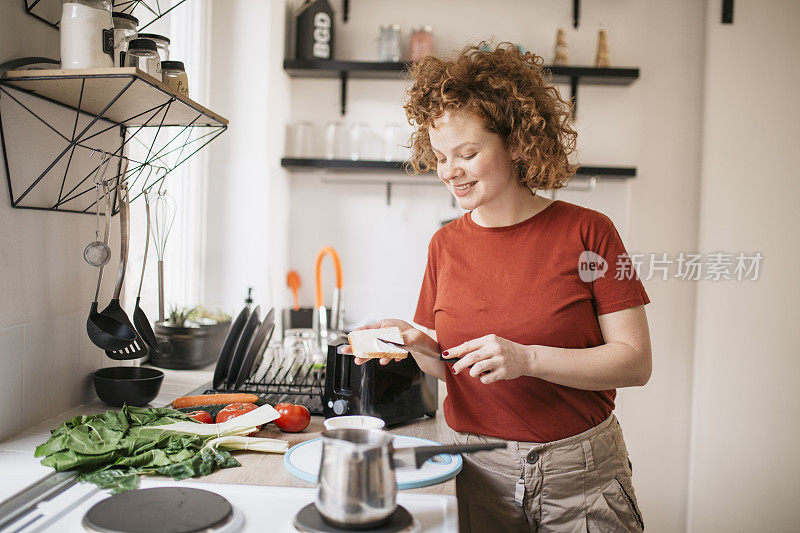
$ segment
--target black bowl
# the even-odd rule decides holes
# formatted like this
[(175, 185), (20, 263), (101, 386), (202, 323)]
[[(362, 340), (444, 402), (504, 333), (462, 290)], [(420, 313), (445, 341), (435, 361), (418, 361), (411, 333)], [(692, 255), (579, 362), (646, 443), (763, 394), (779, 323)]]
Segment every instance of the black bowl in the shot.
[(125, 404), (135, 406), (143, 406), (155, 399), (160, 389), (164, 376), (163, 372), (154, 368), (140, 367), (107, 367), (93, 371), (93, 380), (96, 393), (100, 400), (108, 405), (120, 407)]

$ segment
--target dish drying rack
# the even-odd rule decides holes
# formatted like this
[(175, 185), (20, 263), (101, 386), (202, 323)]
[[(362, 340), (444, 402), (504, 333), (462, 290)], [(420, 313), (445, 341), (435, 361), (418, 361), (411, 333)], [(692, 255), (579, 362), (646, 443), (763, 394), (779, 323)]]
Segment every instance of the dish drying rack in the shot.
[(323, 394), (325, 379), (325, 365), (314, 365), (306, 364), (297, 368), (282, 368), (283, 360), (272, 359), (263, 361), (256, 372), (242, 387), (237, 389), (213, 388), (206, 388), (205, 394), (238, 392), (256, 394), (263, 400), (272, 405), (283, 402), (304, 405), (312, 415), (323, 415)]

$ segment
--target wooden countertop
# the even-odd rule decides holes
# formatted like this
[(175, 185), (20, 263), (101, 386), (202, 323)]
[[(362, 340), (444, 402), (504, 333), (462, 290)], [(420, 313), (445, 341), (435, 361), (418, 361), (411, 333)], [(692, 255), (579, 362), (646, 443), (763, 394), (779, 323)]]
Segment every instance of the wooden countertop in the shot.
[[(298, 487), (311, 488), (315, 485), (295, 477), (286, 470), (283, 463), (284, 455), (278, 454), (238, 451), (232, 455), (243, 465), (237, 468), (221, 469), (209, 475), (192, 479), (199, 482), (265, 485), (284, 487)], [(435, 418), (422, 418), (416, 421), (389, 429), (392, 434), (405, 435), (428, 439), (443, 443), (448, 443), (447, 428), (440, 408)], [(323, 428), (323, 417), (313, 416), (308, 428), (302, 433), (283, 433), (272, 424), (259, 432), (257, 436), (288, 440), (290, 447), (301, 442), (319, 437)], [(455, 478), (445, 482), (422, 488), (406, 490), (402, 492), (425, 494), (455, 495)]]

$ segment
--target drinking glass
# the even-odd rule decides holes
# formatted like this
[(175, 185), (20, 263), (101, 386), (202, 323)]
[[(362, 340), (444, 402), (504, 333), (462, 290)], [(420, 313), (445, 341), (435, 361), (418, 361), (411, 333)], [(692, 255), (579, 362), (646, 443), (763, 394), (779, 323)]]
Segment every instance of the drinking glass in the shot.
[(301, 121), (290, 124), (287, 129), (287, 154), (289, 157), (304, 158), (310, 158), (315, 156), (314, 141), (314, 128), (312, 123), (307, 121)]
[(326, 132), (325, 155), (327, 159), (349, 159), (350, 153), (347, 131), (343, 122), (328, 122)]

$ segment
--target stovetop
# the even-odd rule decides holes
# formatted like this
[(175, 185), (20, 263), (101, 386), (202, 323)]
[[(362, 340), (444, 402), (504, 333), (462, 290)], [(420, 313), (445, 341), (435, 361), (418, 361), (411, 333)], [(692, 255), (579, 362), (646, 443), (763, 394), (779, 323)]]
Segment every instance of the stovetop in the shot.
[[(142, 478), (141, 488), (166, 487), (191, 487), (214, 492), (226, 498), (244, 517), (244, 527), (238, 531), (252, 533), (268, 531), (276, 533), (296, 533), (291, 521), (299, 510), (314, 500), (317, 489), (304, 488), (219, 484)], [(110, 496), (108, 492), (99, 490), (94, 485), (77, 483), (48, 500), (39, 503), (35, 509), (0, 531), (5, 532), (31, 533), (41, 531), (72, 533), (87, 533), (82, 524), (84, 515), (96, 503)], [(455, 533), (457, 529), (456, 497), (451, 496), (399, 493), (397, 503), (408, 509), (420, 526), (420, 531), (428, 533)]]

